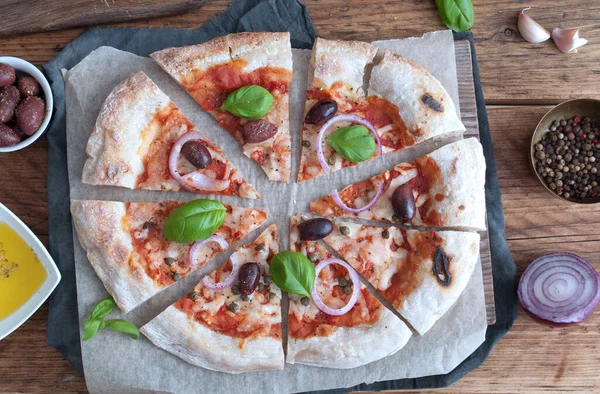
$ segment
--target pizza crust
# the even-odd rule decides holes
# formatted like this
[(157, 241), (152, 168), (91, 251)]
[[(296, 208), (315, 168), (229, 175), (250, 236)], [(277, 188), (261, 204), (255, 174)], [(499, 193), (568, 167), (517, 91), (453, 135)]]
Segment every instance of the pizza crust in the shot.
[[(100, 111), (93, 131), (89, 138), (86, 150), (88, 157), (83, 169), (82, 182), (94, 185), (109, 185), (126, 187), (132, 189), (136, 186), (138, 176), (144, 172), (143, 156), (138, 151), (145, 140), (141, 137), (141, 131), (145, 129), (159, 111), (168, 105), (171, 101), (147, 76), (144, 72), (140, 71), (132, 75), (116, 86), (106, 99)], [(150, 130), (153, 134), (157, 134), (160, 130)], [(151, 134), (145, 138), (153, 138)]]
[(131, 236), (121, 226), (126, 213), (125, 204), (121, 202), (101, 201), (81, 201), (73, 200), (71, 204), (71, 213), (76, 232), (89, 261), (98, 276), (121, 310), (126, 313), (161, 290), (148, 276), (142, 267), (137, 264), (127, 264), (133, 252)]
[[(399, 107), (401, 117), (416, 144), (443, 134), (461, 134), (466, 130), (457, 114), (453, 101), (438, 80), (420, 67), (392, 51), (385, 50), (382, 61), (373, 68), (369, 84), (369, 95), (374, 95), (382, 97)], [(429, 102), (432, 105), (427, 105), (425, 101)], [(431, 99), (426, 99), (427, 95)]]
[(191, 364), (211, 370), (236, 374), (246, 372), (266, 370), (281, 370), (284, 366), (284, 357), (280, 339), (268, 338), (264, 337), (247, 340), (243, 349), (240, 349), (240, 338), (235, 338), (220, 334), (191, 319), (183, 312), (170, 305), (166, 310), (144, 326), (140, 330), (153, 344), (181, 358)]

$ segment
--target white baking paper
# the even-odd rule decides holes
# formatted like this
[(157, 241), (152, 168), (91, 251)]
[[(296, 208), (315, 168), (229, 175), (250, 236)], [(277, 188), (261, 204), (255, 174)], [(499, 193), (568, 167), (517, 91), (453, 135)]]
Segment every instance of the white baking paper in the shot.
[[(353, 386), (362, 383), (447, 373), (452, 370), (484, 341), (487, 325), (481, 268), (478, 264), (467, 288), (457, 302), (425, 336), (416, 335), (396, 354), (365, 366), (350, 370), (339, 370), (287, 364), (284, 370), (234, 375), (210, 371), (190, 365), (173, 355), (156, 347), (142, 336), (137, 341), (109, 330), (103, 330), (93, 339), (82, 343), (82, 353), (87, 385), (91, 392), (118, 393), (138, 392), (283, 393)], [(218, 145), (263, 197), (259, 201), (230, 197), (214, 197), (226, 203), (268, 210), (268, 223), (237, 244), (248, 242), (270, 223), (277, 221), (281, 249), (288, 249), (289, 216), (297, 212), (307, 212), (310, 201), (323, 197), (331, 190), (374, 175), (402, 161), (409, 161), (442, 145), (440, 141), (427, 143), (380, 157), (372, 161), (300, 184), (285, 184), (268, 181), (258, 165), (242, 154), (241, 146), (190, 98), (184, 90), (150, 59), (102, 46), (65, 74), (69, 181), (72, 199), (95, 199), (125, 201), (191, 200), (198, 196), (185, 192), (171, 193), (85, 185), (81, 183), (81, 172), (86, 158), (85, 147), (103, 101), (114, 87), (130, 74), (142, 70), (173, 100), (196, 126)], [(437, 77), (448, 91), (458, 107), (458, 94), (453, 37), (450, 31), (429, 33), (423, 38), (377, 42), (381, 47), (393, 49), (417, 63)], [(220, 265), (231, 254), (231, 249), (123, 317), (141, 326), (192, 289), (202, 276)], [(88, 262), (79, 242), (74, 239), (79, 316), (81, 329), (96, 303), (108, 294)], [(300, 130), (310, 51), (294, 50), (294, 81), (290, 90), (291, 129), (294, 151), (292, 166), (295, 180), (299, 155)]]

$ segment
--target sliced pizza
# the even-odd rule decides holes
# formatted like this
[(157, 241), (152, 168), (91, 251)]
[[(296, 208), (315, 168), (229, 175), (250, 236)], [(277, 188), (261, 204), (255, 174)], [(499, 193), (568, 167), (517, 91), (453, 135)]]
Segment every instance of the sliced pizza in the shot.
[(268, 214), (264, 211), (225, 205), (226, 211), (225, 221), (210, 238), (203, 242), (180, 243), (169, 241), (163, 236), (163, 226), (170, 214), (184, 203), (172, 201), (157, 203), (128, 203), (108, 201), (74, 200), (71, 203), (71, 212), (75, 228), (80, 242), (87, 255), (90, 263), (108, 291), (122, 311), (126, 313), (146, 300), (185, 276), (265, 222)]
[(83, 169), (82, 182), (96, 185), (120, 186), (135, 189), (175, 191), (182, 189), (201, 194), (212, 194), (233, 195), (254, 199), (259, 198), (258, 192), (240, 174), (223, 154), (221, 150), (194, 127), (178, 108), (150, 79), (143, 71), (130, 76), (114, 88), (102, 106), (93, 131), (89, 138), (86, 150), (88, 157)]
[(244, 154), (258, 163), (263, 169), (270, 180), (289, 182), (291, 167), (291, 141), (289, 129), (289, 112), (288, 89), (292, 79), (292, 56), (289, 33), (263, 33), (238, 33), (216, 38), (199, 45), (164, 49), (149, 55), (184, 88), (198, 103), (203, 109), (209, 113), (242, 144)]
[(437, 79), (418, 66), (390, 51), (385, 51), (382, 61), (373, 68), (367, 97), (363, 85), (365, 67), (371, 63), (377, 52), (377, 47), (364, 42), (336, 41), (317, 39), (314, 46), (305, 105), (305, 117), (303, 125), (302, 150), (298, 182), (306, 181), (323, 174), (342, 169), (383, 154), (404, 148), (444, 134), (453, 133), (462, 133), (465, 129), (448, 94)]
[[(412, 334), (410, 330), (402, 321), (386, 308), (361, 283), (357, 299), (353, 307), (343, 315), (331, 315), (320, 310), (312, 299), (289, 293), (287, 362), (304, 364), (332, 368), (353, 368), (364, 365), (395, 353), (407, 343)], [(351, 298), (354, 290), (348, 269), (338, 264), (329, 264), (321, 270), (316, 285), (322, 301), (329, 307), (336, 309), (343, 308)], [(302, 219), (298, 215), (291, 218), (290, 239), (290, 250), (305, 254), (317, 266), (321, 262), (333, 257), (319, 241), (301, 241), (298, 226)]]
[(434, 324), (456, 301), (467, 285), (479, 257), (479, 235), (475, 233), (447, 231), (438, 231), (421, 232), (414, 230), (404, 230), (394, 227), (386, 228), (349, 223), (336, 223), (333, 232), (323, 240), (372, 284), (412, 326), (421, 335), (427, 332)]
[(190, 363), (211, 370), (232, 373), (283, 369), (284, 363), (281, 328), (281, 291), (269, 278), (269, 262), (278, 251), (276, 225), (272, 224), (253, 242), (237, 249), (227, 262), (200, 282), (191, 293), (172, 305), (139, 330), (157, 346), (170, 352)]
[(485, 230), (485, 178), (486, 166), (481, 145), (475, 138), (468, 138), (445, 146), (410, 163), (402, 163), (373, 177), (349, 186), (339, 192), (335, 190), (328, 196), (311, 203), (310, 208), (312, 213), (325, 216), (358, 218), (368, 220), (397, 222), (429, 227), (446, 227), (476, 230)]

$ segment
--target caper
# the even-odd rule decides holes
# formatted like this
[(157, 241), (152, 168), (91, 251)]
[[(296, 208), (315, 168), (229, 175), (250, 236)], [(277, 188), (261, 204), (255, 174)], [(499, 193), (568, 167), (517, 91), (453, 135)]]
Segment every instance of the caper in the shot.
[(181, 279), (181, 275), (177, 273), (171, 273), (172, 279), (176, 282), (180, 280)]
[(306, 140), (302, 140), (301, 142), (301, 146), (308, 148), (312, 145), (311, 144), (310, 141)]
[(234, 295), (239, 295), (241, 292), (239, 285), (236, 284), (231, 287), (231, 290)]
[(333, 224), (330, 220), (323, 218), (317, 218), (304, 221), (298, 225), (298, 229), (300, 234), (300, 240), (305, 241), (312, 241), (321, 239), (329, 235), (333, 230)]
[(314, 253), (309, 253), (308, 256), (307, 256), (310, 261), (314, 263), (315, 262), (317, 261), (319, 257), (318, 254)]
[(190, 299), (194, 301), (198, 298), (198, 293), (195, 291), (194, 291), (189, 294)]
[(255, 246), (255, 250), (258, 251), (263, 251), (265, 249), (265, 245), (261, 243), (262, 244), (257, 244), (259, 245)]
[(270, 292), (268, 293), (269, 299), (275, 298), (273, 297), (276, 297), (276, 294), (272, 292)]
[(386, 229), (387, 230), (383, 230), (382, 235), (383, 238), (388, 239), (389, 239), (390, 235), (389, 231)]
[(341, 277), (339, 278), (338, 279), (338, 284), (343, 287), (347, 286), (350, 282), (345, 277)]
[(350, 229), (346, 226), (341, 226), (339, 229), (340, 233), (345, 236), (349, 235), (350, 233)]
[(155, 226), (156, 224), (151, 220), (145, 221), (142, 227), (144, 231), (150, 228)]
[(242, 294), (241, 297), (240, 297), (242, 301), (247, 301), (249, 300), (249, 296), (245, 294)]
[(228, 308), (231, 312), (235, 313), (239, 311), (239, 305), (237, 303), (233, 302), (229, 304)]
[(263, 281), (266, 285), (270, 285), (272, 282), (272, 281), (271, 277), (267, 275), (263, 277)]
[(353, 286), (349, 285), (343, 288), (344, 294), (348, 295), (352, 294), (353, 290)]
[(302, 297), (300, 301), (303, 306), (308, 306), (310, 302), (308, 297)]
[(331, 166), (333, 166), (335, 164), (336, 160), (334, 155), (333, 155), (328, 158), (327, 163)]
[(170, 257), (166, 257), (165, 259), (164, 257), (164, 261), (169, 267), (178, 261), (174, 258)]

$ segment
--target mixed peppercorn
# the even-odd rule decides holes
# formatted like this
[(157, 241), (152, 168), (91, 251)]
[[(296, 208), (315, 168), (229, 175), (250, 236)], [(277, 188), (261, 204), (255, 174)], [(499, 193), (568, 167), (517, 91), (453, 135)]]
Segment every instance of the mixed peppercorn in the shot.
[(597, 196), (600, 192), (598, 184), (600, 180), (600, 134), (599, 125), (592, 123), (588, 117), (581, 119), (578, 115), (570, 119), (555, 120), (550, 126), (539, 142), (535, 144), (535, 169), (551, 190), (564, 198), (582, 200), (589, 197)]

